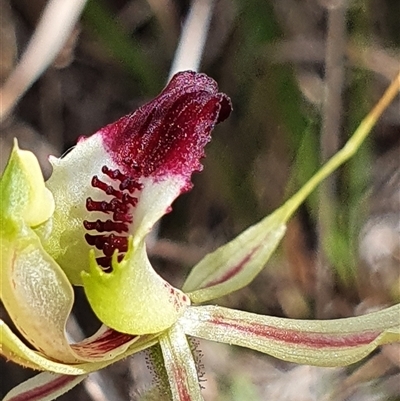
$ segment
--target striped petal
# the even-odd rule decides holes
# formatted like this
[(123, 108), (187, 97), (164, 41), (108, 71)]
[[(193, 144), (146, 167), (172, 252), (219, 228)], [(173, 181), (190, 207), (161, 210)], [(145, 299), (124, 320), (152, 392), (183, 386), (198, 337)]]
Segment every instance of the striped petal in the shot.
[(365, 357), (380, 345), (400, 341), (400, 304), (380, 311), (363, 316), (331, 320), (299, 320), (265, 316), (214, 306), (189, 307), (180, 321), (186, 334), (205, 339), (241, 346), (262, 352), (283, 360), (295, 363), (331, 367), (348, 365), (356, 362)]
[(286, 227), (286, 223), (310, 194), (321, 182), (341, 165), (354, 155), (372, 128), (379, 116), (397, 93), (397, 81), (394, 81), (381, 100), (378, 106), (368, 114), (342, 149), (338, 152), (324, 165), (288, 200), (280, 208), (257, 224), (246, 230), (231, 242), (208, 255), (193, 268), (182, 289), (190, 296), (192, 303), (202, 303), (218, 298), (242, 288), (252, 281), (263, 268), (271, 255), (278, 245), (284, 234)]
[(2, 320), (0, 321), (1, 354), (7, 359), (15, 362), (23, 366), (37, 370), (43, 370), (66, 375), (80, 375), (92, 372), (100, 369), (133, 354), (141, 351), (153, 345), (157, 342), (157, 335), (136, 337), (133, 342), (127, 342), (128, 336), (113, 331), (103, 326), (94, 336), (72, 346), (77, 353), (82, 353), (89, 361), (72, 364), (54, 360), (30, 348), (20, 340)]
[(186, 337), (178, 323), (160, 337), (160, 344), (164, 360), (165, 367), (168, 377), (173, 401), (203, 401), (198, 378), (198, 374), (191, 350)]
[(286, 230), (285, 224), (287, 217), (286, 209), (282, 207), (259, 223), (249, 228), (233, 240), (202, 259), (192, 270), (183, 287), (183, 291), (187, 293), (193, 303), (201, 303), (218, 298), (242, 288), (251, 282), (263, 268), (278, 245)]
[(88, 375), (71, 376), (55, 374), (44, 372), (24, 382), (11, 390), (3, 399), (3, 401), (50, 401), (55, 399), (71, 389), (85, 379)]

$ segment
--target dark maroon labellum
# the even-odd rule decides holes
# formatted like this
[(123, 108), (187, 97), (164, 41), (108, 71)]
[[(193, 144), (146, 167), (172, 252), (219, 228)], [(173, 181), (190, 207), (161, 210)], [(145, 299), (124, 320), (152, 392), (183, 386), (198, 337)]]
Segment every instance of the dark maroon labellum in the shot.
[[(176, 74), (160, 95), (134, 112), (103, 128), (99, 132), (103, 139), (105, 147), (118, 169), (112, 170), (104, 165), (102, 172), (105, 176), (105, 181), (95, 175), (92, 180), (92, 186), (111, 196), (113, 200), (100, 202), (88, 198), (86, 205), (88, 211), (104, 212), (113, 218), (103, 221), (84, 221), (86, 230), (95, 230), (100, 233), (108, 232), (112, 234), (86, 235), (86, 239), (89, 244), (101, 250), (105, 256), (97, 259), (99, 264), (106, 268), (110, 267), (112, 255), (116, 249), (122, 255), (127, 249), (127, 238), (130, 224), (133, 220), (133, 211), (138, 201), (138, 195), (142, 189), (143, 178), (150, 178), (155, 182), (179, 175), (183, 183), (180, 192), (188, 191), (191, 187), (190, 177), (193, 172), (201, 170), (200, 158), (204, 157), (204, 147), (210, 140), (211, 131), (216, 124), (226, 119), (231, 111), (231, 100), (224, 94), (219, 92), (216, 82), (204, 74), (189, 71)], [(110, 180), (118, 185), (110, 185), (105, 182)]]
[(231, 111), (231, 101), (224, 93), (219, 93), (216, 82), (204, 74), (189, 71), (176, 74), (160, 95), (133, 113), (126, 116), (102, 129), (105, 143), (116, 164), (120, 167), (123, 173), (134, 179), (151, 176), (162, 178), (164, 175), (175, 174), (185, 176), (189, 182), (192, 172), (201, 169), (199, 159), (204, 156), (204, 147), (210, 140), (211, 131), (216, 123), (223, 121), (228, 117)]

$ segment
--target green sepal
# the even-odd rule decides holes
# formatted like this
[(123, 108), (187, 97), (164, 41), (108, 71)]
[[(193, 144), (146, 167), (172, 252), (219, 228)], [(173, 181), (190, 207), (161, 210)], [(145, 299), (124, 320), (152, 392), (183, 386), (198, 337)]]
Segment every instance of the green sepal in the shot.
[(164, 333), (159, 339), (164, 361), (165, 368), (167, 373), (173, 401), (204, 401), (201, 392), (196, 365), (193, 356), (191, 349), (186, 336), (179, 322)]
[[(41, 225), (52, 216), (54, 203), (52, 195), (45, 185), (38, 161), (32, 152), (20, 150), (16, 141), (0, 183), (1, 220), (0, 239), (1, 260), (0, 273), (0, 298), (14, 323), (29, 342), (52, 358), (59, 358), (69, 362), (76, 362), (76, 357), (70, 348), (64, 332), (66, 322), (73, 303), (73, 292), (70, 284), (61, 269), (44, 250), (38, 237), (32, 228)], [(3, 347), (3, 338), (0, 343)]]
[(43, 372), (31, 378), (12, 389), (11, 391), (6, 394), (2, 401), (32, 400), (32, 394), (40, 394), (40, 399), (36, 396), (34, 399), (38, 401), (50, 401), (55, 399), (62, 395), (74, 387), (86, 378), (87, 375), (74, 376), (60, 375), (52, 374), (54, 373)]
[(257, 224), (249, 228), (233, 240), (202, 259), (192, 270), (183, 287), (183, 291), (187, 293), (193, 303), (200, 303), (218, 298), (244, 287), (254, 279), (264, 267), (266, 263), (280, 242), (286, 231), (285, 218), (285, 210), (278, 209), (275, 213), (267, 217)]
[(361, 316), (330, 320), (299, 320), (260, 315), (216, 306), (189, 307), (180, 321), (186, 334), (205, 339), (244, 347), (268, 354), (285, 361), (301, 364), (330, 367), (343, 366), (357, 362), (368, 355), (379, 346), (400, 341), (400, 304), (376, 312)]
[[(1, 246), (1, 255), (2, 259), (0, 296), (7, 311), (16, 326), (30, 343), (49, 357), (71, 363), (78, 361), (77, 356), (71, 349), (65, 334), (65, 326), (73, 304), (74, 296), (72, 288), (64, 273), (56, 263), (43, 249), (39, 239), (31, 229), (22, 226), (19, 235), (12, 241), (2, 237)], [(3, 346), (3, 337), (0, 342)]]
[(69, 375), (80, 375), (93, 372), (101, 369), (126, 357), (139, 352), (153, 345), (158, 342), (157, 335), (142, 336), (136, 339), (133, 343), (125, 345), (104, 355), (104, 359), (98, 359), (95, 361), (72, 364), (68, 363), (58, 362), (30, 348), (19, 339), (4, 322), (0, 318), (0, 337), (2, 341), (1, 354), (8, 360), (15, 362), (22, 366), (37, 370), (40, 370)]

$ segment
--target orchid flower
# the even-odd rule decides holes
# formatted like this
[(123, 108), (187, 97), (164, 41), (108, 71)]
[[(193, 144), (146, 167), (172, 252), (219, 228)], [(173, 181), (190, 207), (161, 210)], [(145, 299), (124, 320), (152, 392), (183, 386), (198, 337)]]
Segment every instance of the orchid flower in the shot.
[[(45, 371), (10, 391), (3, 401), (32, 400), (51, 400), (78, 384), (90, 373), (149, 347), (159, 357), (168, 388), (164, 396), (175, 401), (202, 400), (196, 364), (188, 338), (194, 337), (246, 347), (292, 362), (324, 366), (336, 366), (350, 364), (362, 359), (378, 346), (400, 340), (400, 304), (360, 317), (326, 321), (298, 320), (259, 315), (212, 305), (201, 305), (244, 287), (260, 272), (284, 235), (286, 222), (317, 184), (353, 153), (348, 153), (321, 170), (302, 189), (271, 215), (249, 228), (232, 241), (208, 255), (193, 268), (181, 290), (173, 287), (153, 270), (146, 252), (146, 237), (156, 222), (169, 211), (175, 198), (191, 188), (191, 174), (202, 169), (200, 162), (214, 126), (228, 117), (231, 111), (230, 99), (218, 90), (216, 83), (204, 74), (183, 72), (176, 75), (159, 96), (136, 111), (101, 129), (90, 137), (80, 139), (75, 147), (61, 159), (50, 157), (54, 172), (45, 184), (35, 155), (15, 145), (0, 183), (1, 300), (14, 324), (30, 345), (26, 345), (4, 322), (0, 321), (1, 354), (7, 359), (29, 368)], [(68, 342), (64, 329), (74, 301), (73, 285), (83, 286), (89, 304), (103, 325), (93, 336), (74, 344)]]

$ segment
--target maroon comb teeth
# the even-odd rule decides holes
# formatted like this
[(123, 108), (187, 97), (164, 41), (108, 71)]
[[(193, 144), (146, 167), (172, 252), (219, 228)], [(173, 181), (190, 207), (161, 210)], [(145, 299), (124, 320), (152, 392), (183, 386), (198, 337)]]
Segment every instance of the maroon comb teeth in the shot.
[(103, 181), (97, 176), (93, 177), (91, 183), (92, 187), (97, 188), (108, 196), (113, 198), (108, 201), (98, 201), (94, 200), (90, 197), (86, 199), (86, 209), (90, 212), (99, 212), (113, 216), (105, 220), (98, 219), (94, 221), (84, 220), (83, 224), (86, 230), (91, 231), (95, 231), (102, 234), (85, 234), (85, 239), (87, 243), (101, 251), (105, 255), (96, 258), (97, 263), (107, 270), (111, 268), (111, 258), (116, 250), (118, 253), (118, 260), (122, 260), (123, 256), (126, 252), (128, 247), (128, 240), (129, 224), (132, 223), (132, 216), (131, 209), (136, 206), (138, 199), (131, 195), (134, 191), (141, 190), (143, 186), (135, 179), (124, 174), (118, 169), (114, 170), (110, 169), (104, 165), (101, 170), (104, 175), (111, 181), (117, 184), (118, 189), (111, 185)]

